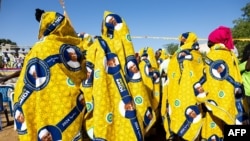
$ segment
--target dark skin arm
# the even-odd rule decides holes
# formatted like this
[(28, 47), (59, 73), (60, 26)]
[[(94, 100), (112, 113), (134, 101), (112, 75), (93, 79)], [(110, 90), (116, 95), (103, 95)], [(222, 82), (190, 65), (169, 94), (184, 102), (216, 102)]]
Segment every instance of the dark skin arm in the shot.
[(2, 76), (0, 79), (0, 83), (3, 83), (9, 80), (10, 79), (14, 78), (19, 77), (21, 70), (19, 70), (11, 74), (6, 76)]

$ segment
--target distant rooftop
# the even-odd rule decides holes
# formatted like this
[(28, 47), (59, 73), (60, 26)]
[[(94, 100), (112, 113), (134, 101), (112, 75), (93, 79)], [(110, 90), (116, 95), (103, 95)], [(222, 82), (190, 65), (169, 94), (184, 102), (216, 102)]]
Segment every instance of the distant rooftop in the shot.
[(31, 47), (32, 46), (20, 46), (16, 45), (6, 44), (2, 43), (1, 45), (0, 43), (0, 52), (15, 53), (21, 53), (25, 54), (30, 51)]

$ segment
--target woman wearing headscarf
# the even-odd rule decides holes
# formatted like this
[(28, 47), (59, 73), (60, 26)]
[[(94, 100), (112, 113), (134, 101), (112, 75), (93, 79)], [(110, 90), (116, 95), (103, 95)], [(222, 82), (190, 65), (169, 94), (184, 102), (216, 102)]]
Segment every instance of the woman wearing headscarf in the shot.
[[(140, 52), (141, 60), (139, 66), (142, 78), (143, 83), (146, 89), (152, 106), (152, 110), (155, 111), (156, 115), (156, 120), (151, 123), (157, 128), (158, 123), (159, 123), (161, 127), (160, 104), (160, 100), (161, 96), (160, 87), (160, 75), (156, 59), (154, 55), (154, 51), (152, 47), (145, 47), (141, 49), (140, 48), (139, 54)], [(147, 131), (152, 127), (148, 127)], [(147, 134), (150, 135), (150, 133)]]
[(159, 112), (160, 94), (160, 74), (158, 68), (157, 62), (155, 57), (154, 56), (154, 51), (152, 47), (145, 47), (140, 50), (141, 57), (141, 61), (139, 65), (140, 70), (142, 75), (142, 80), (148, 91), (151, 102), (154, 111), (155, 110), (159, 115), (158, 111)]
[(230, 28), (224, 26), (220, 26), (211, 32), (208, 37), (208, 46), (210, 49), (205, 58), (205, 72), (206, 80), (204, 83), (204, 90), (208, 92), (206, 99), (204, 102), (206, 107), (205, 116), (204, 120), (205, 120), (202, 130), (202, 138), (207, 139), (211, 139), (211, 137), (215, 137), (217, 139), (223, 139), (223, 128), (224, 124), (232, 125), (237, 124), (238, 121), (241, 122), (245, 119), (245, 107), (243, 102), (243, 98), (244, 92), (242, 85), (242, 80), (238, 66), (238, 59), (232, 51), (234, 47), (232, 36)]
[(147, 94), (141, 79), (141, 74), (139, 72), (138, 64), (134, 55), (135, 54), (129, 31), (125, 21), (119, 15), (106, 11), (104, 13), (102, 27), (102, 36), (97, 36), (92, 46), (87, 51), (87, 67), (89, 67), (92, 73), (93, 82), (91, 88), (92, 88), (93, 106), (92, 126), (88, 125), (87, 129), (88, 133), (92, 133), (91, 137), (94, 140), (107, 140), (111, 141), (120, 140), (133, 140), (142, 141), (144, 140), (145, 130), (148, 126), (151, 126), (151, 122), (155, 117), (154, 111), (153, 111)]
[(168, 57), (168, 58), (163, 61), (160, 66), (160, 71), (162, 82), (162, 90), (161, 107), (161, 114), (163, 126), (166, 133), (166, 139), (172, 140), (174, 139), (174, 135), (172, 131), (170, 129), (170, 120), (169, 113), (172, 111), (169, 111), (168, 93), (168, 85), (169, 81), (168, 76), (168, 71), (169, 63), (176, 51), (178, 50), (179, 46), (175, 45), (177, 46), (168, 46), (164, 49), (166, 49), (166, 53)]
[(169, 82), (167, 87), (167, 91), (163, 95), (168, 95), (162, 100), (168, 101), (168, 113), (170, 117), (170, 130), (178, 136), (184, 139), (189, 141), (194, 140), (198, 137), (202, 126), (202, 112), (199, 103), (197, 103), (198, 95), (194, 88), (195, 83), (199, 82), (203, 75), (203, 70), (204, 66), (201, 54), (198, 50), (199, 48), (196, 34), (192, 32), (186, 32), (180, 35), (179, 39), (181, 43), (180, 49), (171, 57), (168, 68), (168, 80)]
[[(84, 106), (78, 99), (83, 95), (79, 88), (81, 82), (86, 76), (85, 64), (83, 60), (83, 56), (82, 52), (84, 49), (83, 45), (85, 41), (80, 39), (77, 35), (68, 18), (58, 12), (36, 9), (36, 19), (40, 24), (38, 35), (39, 41), (34, 44), (31, 51), (26, 55), (24, 65), (15, 87), (14, 110), (22, 110), (27, 126), (27, 130), (17, 129), (20, 141), (42, 140), (38, 137), (44, 129), (48, 129), (52, 134), (54, 140), (77, 140), (82, 138), (81, 133), (82, 128), (83, 112)], [(76, 54), (77, 60), (80, 65), (76, 68), (69, 65), (66, 63), (71, 59), (66, 49), (70, 49), (70, 48), (74, 50)], [(37, 81), (37, 78), (46, 78), (42, 81)]]

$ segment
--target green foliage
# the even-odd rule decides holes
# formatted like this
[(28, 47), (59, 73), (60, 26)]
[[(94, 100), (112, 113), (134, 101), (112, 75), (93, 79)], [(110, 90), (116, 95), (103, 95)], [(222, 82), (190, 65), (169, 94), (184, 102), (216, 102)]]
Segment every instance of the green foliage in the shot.
[(16, 43), (11, 41), (10, 39), (0, 39), (0, 44), (3, 44), (1, 43), (6, 44), (16, 45)]
[(170, 43), (171, 44), (167, 44), (163, 45), (163, 46), (166, 51), (167, 55), (171, 55), (170, 56), (172, 55), (178, 50), (179, 46), (178, 44)]
[(233, 21), (234, 25), (234, 27), (232, 29), (232, 33), (234, 40), (235, 38), (234, 43), (237, 48), (239, 53), (239, 57), (243, 56), (242, 55), (243, 50), (246, 45), (250, 43), (250, 41), (244, 40), (238, 40), (241, 39), (250, 39), (250, 3), (247, 3), (246, 6), (241, 9), (242, 13), (243, 11), (242, 17), (239, 18)]

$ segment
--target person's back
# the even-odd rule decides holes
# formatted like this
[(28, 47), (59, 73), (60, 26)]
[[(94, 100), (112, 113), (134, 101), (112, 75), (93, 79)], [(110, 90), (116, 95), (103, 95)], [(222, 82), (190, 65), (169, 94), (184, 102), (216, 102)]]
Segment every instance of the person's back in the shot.
[(241, 60), (240, 61), (239, 67), (242, 75), (242, 78), (245, 94), (248, 105), (248, 113), (250, 116), (250, 44), (246, 45), (246, 46), (243, 51), (243, 55)]
[[(70, 48), (74, 49), (79, 58), (78, 62), (82, 62), (83, 58), (81, 40), (74, 31), (67, 18), (63, 15), (59, 13), (51, 11), (49, 12), (40, 13), (40, 17), (36, 16), (37, 19), (40, 23), (39, 35), (38, 39), (43, 40), (34, 44), (31, 51), (25, 56), (24, 64), (15, 88), (14, 103), (15, 101), (15, 110), (19, 108), (22, 110), (27, 124), (27, 130), (22, 130), (18, 127), (17, 130), (20, 141), (34, 140), (38, 139), (38, 134), (41, 129), (47, 128), (55, 134), (52, 139), (59, 140), (73, 140), (76, 138), (80, 137), (75, 135), (81, 132), (81, 126), (83, 118), (83, 107), (77, 102), (78, 97), (82, 95), (79, 86), (86, 75), (85, 67), (83, 63), (76, 69), (66, 63), (71, 59), (66, 50)], [(42, 78), (38, 81), (32, 75)]]

